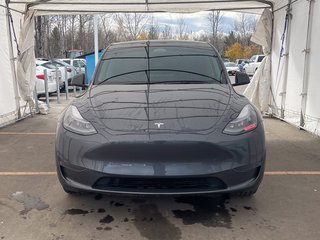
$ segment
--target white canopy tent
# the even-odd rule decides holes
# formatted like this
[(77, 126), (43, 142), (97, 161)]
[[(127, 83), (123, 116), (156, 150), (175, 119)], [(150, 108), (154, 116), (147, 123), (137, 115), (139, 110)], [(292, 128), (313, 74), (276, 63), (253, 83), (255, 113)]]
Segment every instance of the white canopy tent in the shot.
[[(317, 105), (320, 101), (320, 82), (316, 69), (320, 66), (316, 59), (320, 54), (320, 14), (315, 14), (316, 12), (320, 13), (320, 0), (307, 1), (303, 0), (274, 0), (270, 1), (260, 0), (125, 0), (94, 0), (90, 1), (78, 0), (0, 0), (0, 53), (2, 57), (0, 61), (1, 65), (0, 72), (1, 85), (0, 94), (0, 126), (17, 119), (19, 115), (20, 105), (27, 101), (32, 104), (31, 93), (33, 88), (34, 58), (34, 40), (33, 36), (34, 28), (34, 16), (44, 15), (77, 14), (90, 14), (108, 12), (176, 12), (189, 13), (208, 10), (227, 10), (261, 14), (266, 9), (271, 10), (264, 12), (252, 40), (257, 43), (262, 45), (267, 56), (261, 67), (256, 73), (246, 92), (247, 96), (254, 102), (257, 107), (264, 111), (270, 111), (276, 116), (316, 134), (320, 136), (320, 109)], [(18, 56), (14, 41), (12, 25), (20, 37), (19, 42), (21, 54)], [(10, 12), (14, 20), (11, 26), (8, 16)]]

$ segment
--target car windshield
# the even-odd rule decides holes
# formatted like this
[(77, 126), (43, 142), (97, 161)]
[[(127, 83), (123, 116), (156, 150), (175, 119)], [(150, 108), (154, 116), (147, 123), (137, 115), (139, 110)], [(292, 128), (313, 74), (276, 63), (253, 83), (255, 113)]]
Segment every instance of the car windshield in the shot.
[[(66, 66), (62, 63), (58, 61), (53, 61), (49, 63), (57, 67), (62, 67)], [(43, 63), (43, 65), (44, 65), (44, 64)]]
[(144, 47), (138, 47), (115, 49), (106, 52), (105, 56), (102, 60), (94, 83), (95, 85), (102, 84), (165, 84), (208, 83), (226, 83), (222, 68), (217, 55), (207, 49), (200, 48), (160, 46), (146, 46)]
[(54, 69), (59, 66), (55, 66), (53, 63), (50, 62), (45, 63), (40, 65), (43, 66), (49, 69)]
[(265, 56), (259, 56), (258, 58), (258, 62), (261, 62), (263, 60)]
[(64, 66), (62, 67), (67, 66), (65, 67), (71, 66), (67, 63), (62, 61), (54, 61), (53, 63), (57, 64), (59, 66)]
[(255, 55), (251, 57), (249, 61), (252, 62), (254, 62), (257, 56)]
[(80, 68), (85, 67), (84, 63), (80, 60), (74, 60), (73, 62), (73, 66), (76, 67), (82, 67)]

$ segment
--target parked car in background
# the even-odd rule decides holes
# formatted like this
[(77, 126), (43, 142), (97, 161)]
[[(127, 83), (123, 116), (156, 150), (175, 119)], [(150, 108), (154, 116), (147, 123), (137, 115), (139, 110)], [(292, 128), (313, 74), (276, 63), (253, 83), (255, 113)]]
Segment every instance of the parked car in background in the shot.
[(76, 69), (77, 73), (85, 73), (85, 59), (59, 59), (62, 61), (72, 66)]
[(238, 65), (239, 65), (244, 62), (244, 63), (248, 63), (250, 61), (247, 59), (236, 59), (235, 63)]
[[(41, 66), (47, 67), (51, 69), (56, 68), (58, 68), (59, 69), (61, 73), (61, 77), (63, 84), (62, 88), (64, 88), (65, 82), (68, 78), (72, 78), (73, 74), (74, 75), (73, 71), (75, 71), (70, 67), (72, 66), (67, 66), (67, 70), (65, 67), (64, 63), (63, 63), (58, 60), (51, 60), (41, 64)], [(66, 74), (66, 70), (67, 72), (67, 77)]]
[[(236, 93), (231, 84), (218, 52), (209, 43), (188, 41), (137, 41), (112, 44), (106, 50), (98, 64), (96, 73), (88, 90), (80, 97), (75, 99), (62, 114), (57, 126), (55, 152), (58, 177), (66, 193), (75, 193), (83, 191), (91, 191), (101, 193), (176, 195), (218, 194), (231, 193), (248, 196), (256, 192), (263, 178), (266, 153), (263, 120), (258, 110), (243, 96)], [(250, 80), (246, 74), (237, 72), (233, 86), (248, 84)], [(76, 76), (72, 82), (75, 86), (85, 87), (84, 73)]]
[(247, 61), (243, 61), (238, 65), (239, 67), (240, 72), (244, 72), (244, 66), (248, 63), (248, 59)]
[[(57, 75), (59, 80), (60, 90), (64, 85), (64, 83), (62, 77), (61, 71), (54, 66), (55, 65), (50, 64), (49, 65), (47, 61), (36, 61), (36, 68), (38, 72), (44, 75), (44, 71), (46, 68), (48, 76), (48, 80), (54, 79), (52, 80), (56, 81), (56, 77)], [(57, 74), (56, 71), (56, 70), (58, 70)]]
[(260, 65), (265, 56), (266, 55), (253, 55), (250, 59), (248, 63), (243, 67), (243, 71), (249, 75), (254, 75), (254, 74)]
[(36, 58), (37, 61), (45, 61), (43, 62), (48, 61), (50, 60), (47, 58)]
[[(44, 70), (46, 68), (42, 66), (36, 66), (36, 90), (38, 97), (45, 94)], [(57, 91), (56, 77), (55, 70), (53, 72), (51, 69), (47, 69), (48, 77), (48, 91), (49, 93), (53, 93)]]
[[(57, 67), (58, 67), (62, 74), (62, 78), (65, 86), (65, 82), (67, 79), (69, 84), (70, 83), (72, 78), (77, 74), (77, 73), (76, 69), (72, 66), (63, 61), (59, 60), (52, 60), (47, 63), (42, 65), (46, 66), (44, 65), (48, 64), (53, 65)], [(66, 73), (67, 70), (67, 76), (65, 75)]]
[(226, 68), (229, 75), (235, 75), (237, 71), (240, 71), (239, 67), (236, 63), (230, 62), (225, 62), (224, 64)]

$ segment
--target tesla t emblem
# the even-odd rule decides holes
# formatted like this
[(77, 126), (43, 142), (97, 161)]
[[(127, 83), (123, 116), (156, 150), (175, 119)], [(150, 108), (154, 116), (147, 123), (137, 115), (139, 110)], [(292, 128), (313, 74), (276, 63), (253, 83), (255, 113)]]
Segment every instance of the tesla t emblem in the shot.
[(159, 122), (153, 124), (155, 125), (159, 128), (161, 128), (162, 124), (163, 125), (165, 124), (160, 122), (158, 123)]

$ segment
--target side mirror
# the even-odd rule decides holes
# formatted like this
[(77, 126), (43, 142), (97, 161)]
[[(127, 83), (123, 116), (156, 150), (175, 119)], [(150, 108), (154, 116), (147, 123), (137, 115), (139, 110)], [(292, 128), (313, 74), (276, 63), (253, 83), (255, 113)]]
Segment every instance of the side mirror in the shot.
[(83, 87), (87, 88), (88, 87), (85, 83), (85, 74), (83, 73), (81, 73), (76, 75), (72, 78), (70, 86), (74, 86)]
[(245, 85), (250, 83), (250, 79), (248, 75), (246, 73), (240, 72), (236, 72), (235, 79), (235, 83), (231, 85), (235, 86), (244, 85)]

